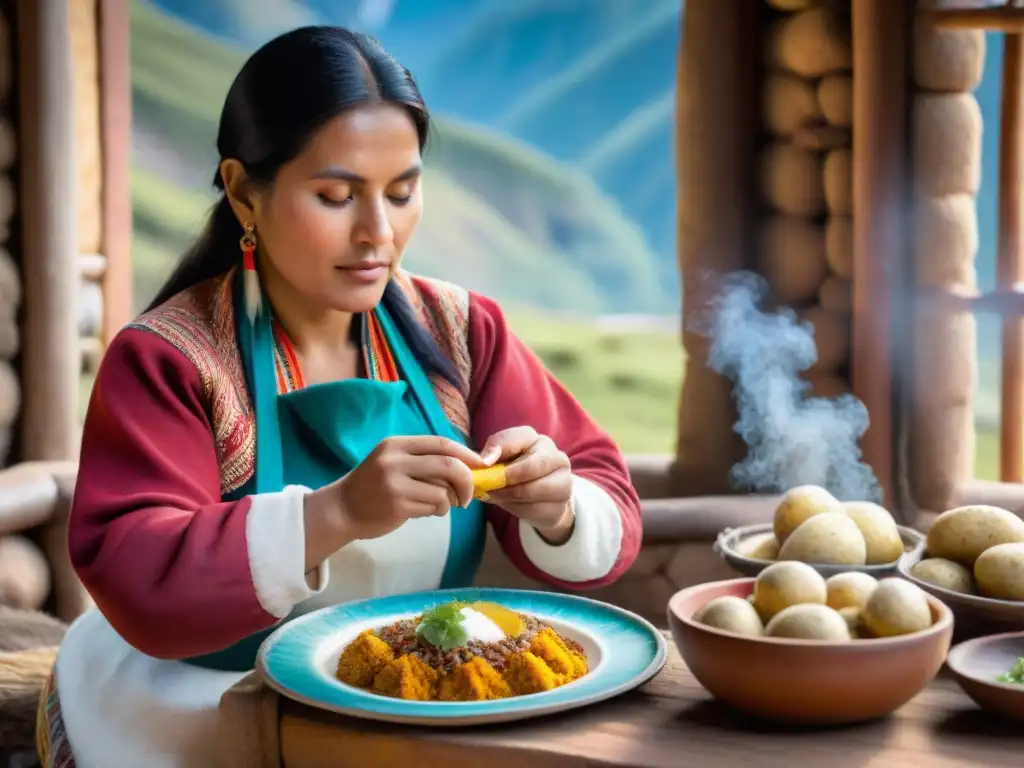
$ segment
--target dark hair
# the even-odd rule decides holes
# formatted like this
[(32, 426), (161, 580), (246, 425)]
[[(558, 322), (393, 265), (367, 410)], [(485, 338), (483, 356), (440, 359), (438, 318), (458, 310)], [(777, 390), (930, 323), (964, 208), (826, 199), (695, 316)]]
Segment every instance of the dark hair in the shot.
[[(309, 26), (290, 31), (266, 43), (247, 60), (230, 87), (222, 110), (216, 146), (221, 160), (233, 158), (241, 162), (254, 186), (271, 186), (281, 166), (298, 156), (322, 126), (347, 109), (368, 104), (391, 103), (403, 107), (416, 127), (421, 151), (426, 147), (431, 121), (413, 76), (372, 37), (335, 26)], [(147, 309), (151, 310), (182, 291), (224, 273), (240, 262), (239, 240), (244, 233), (230, 206), (219, 170), (214, 174), (213, 185), (222, 193), (202, 233), (182, 257)], [(459, 378), (428, 332), (421, 327), (400, 288), (392, 281), (386, 288), (382, 302), (394, 318), (422, 366), (457, 385)]]

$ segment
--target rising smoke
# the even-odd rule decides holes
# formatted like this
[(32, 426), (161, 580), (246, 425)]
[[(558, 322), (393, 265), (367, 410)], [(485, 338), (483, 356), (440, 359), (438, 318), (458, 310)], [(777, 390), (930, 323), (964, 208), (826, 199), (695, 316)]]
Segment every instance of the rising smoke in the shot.
[(880, 500), (880, 488), (871, 468), (862, 461), (858, 442), (870, 423), (865, 405), (850, 394), (832, 399), (808, 396), (810, 385), (799, 376), (817, 361), (813, 327), (787, 309), (770, 312), (761, 309), (769, 294), (767, 283), (757, 274), (739, 271), (723, 278), (699, 330), (710, 339), (709, 367), (734, 381), (734, 394), (739, 418), (734, 428), (748, 446), (748, 456), (731, 470), (736, 487), (755, 492), (781, 492), (798, 485), (811, 484), (825, 487), (841, 500)]

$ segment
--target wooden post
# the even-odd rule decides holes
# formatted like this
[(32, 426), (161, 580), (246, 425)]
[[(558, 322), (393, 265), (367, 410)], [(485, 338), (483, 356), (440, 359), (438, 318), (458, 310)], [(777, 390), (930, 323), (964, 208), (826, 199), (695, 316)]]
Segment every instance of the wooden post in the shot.
[(867, 407), (872, 422), (861, 443), (865, 460), (873, 468), (888, 502), (894, 501), (893, 399), (894, 395), (894, 307), (901, 290), (905, 245), (903, 224), (909, 212), (907, 193), (907, 39), (911, 17), (907, 0), (855, 0), (852, 4), (854, 94), (853, 115), (853, 207), (854, 259), (852, 339), (852, 391)]
[(67, 0), (18, 0), (16, 11), (19, 39), (20, 125), (20, 198), (25, 306), (21, 371), (24, 393), (21, 458), (28, 460), (63, 460), (77, 457), (78, 391), (80, 362), (78, 349), (77, 308), (79, 272), (77, 260), (72, 62)]
[(715, 276), (753, 266), (758, 187), (757, 152), (761, 134), (758, 90), (761, 62), (760, 0), (686, 0), (677, 70), (675, 129), (677, 192), (677, 247), (683, 294), (684, 329), (683, 342), (689, 359), (680, 400), (677, 459), (672, 471), (672, 493), (689, 496), (728, 493), (731, 467), (742, 457), (742, 442), (732, 429), (736, 419), (731, 382), (706, 367), (707, 341), (686, 327), (706, 303)]
[(131, 245), (132, 220), (130, 166), (131, 121), (130, 38), (130, 9), (128, 0), (98, 0), (100, 57), (101, 131), (103, 156), (102, 189), (102, 238), (106, 267), (102, 282), (104, 311), (101, 340), (106, 344), (133, 317)]
[[(1022, 208), (1024, 204), (1024, 115), (1022, 111), (1022, 90), (1024, 86), (1024, 36), (1019, 33), (1005, 34), (1002, 82), (999, 157), (998, 192), (997, 289), (1012, 289), (1014, 284), (1024, 279), (1024, 220)], [(1024, 318), (1007, 314), (1002, 321), (1002, 341), (1003, 353), (1001, 395), (1001, 479), (1005, 482), (1019, 483), (1024, 481)]]

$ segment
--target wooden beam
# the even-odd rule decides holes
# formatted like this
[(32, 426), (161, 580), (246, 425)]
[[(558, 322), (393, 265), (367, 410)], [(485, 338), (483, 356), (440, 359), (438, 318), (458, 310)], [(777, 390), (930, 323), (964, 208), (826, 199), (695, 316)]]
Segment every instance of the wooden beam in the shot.
[(18, 0), (16, 12), (19, 39), (18, 50), (20, 104), (20, 196), (23, 276), (25, 289), (22, 358), (23, 406), (21, 460), (65, 460), (77, 458), (78, 391), (80, 362), (77, 326), (78, 270), (76, 228), (77, 221), (72, 66), (69, 19), (67, 0)]
[[(1022, 100), (1024, 85), (1024, 37), (1018, 33), (1005, 35), (1004, 42), (999, 149), (997, 258), (997, 286), (1002, 289), (1012, 289), (1013, 285), (1024, 280), (1024, 209), (1024, 114)], [(1019, 483), (1024, 481), (1024, 319), (1018, 316), (1003, 317), (1002, 328), (1003, 360), (1002, 364), (1000, 450), (1001, 479), (1005, 482)]]
[(102, 337), (106, 343), (134, 316), (131, 249), (132, 221), (130, 166), (131, 122), (130, 37), (130, 0), (98, 0), (100, 48), (101, 128), (103, 160), (102, 214), (103, 218), (102, 234), (103, 250), (107, 263), (103, 281), (103, 299), (104, 307)]
[(895, 501), (893, 481), (895, 469), (893, 409), (895, 349), (893, 334), (897, 324), (894, 312), (903, 285), (904, 222), (909, 211), (907, 158), (908, 142), (908, 83), (907, 40), (911, 15), (907, 0), (856, 0), (852, 5), (854, 130), (853, 135), (853, 205), (854, 259), (852, 338), (852, 391), (868, 408), (871, 424), (862, 441), (863, 457), (875, 472), (886, 500)]
[(946, 30), (979, 30), (1012, 33), (1024, 32), (1024, 8), (1000, 6), (991, 8), (961, 9), (923, 9), (919, 11), (919, 17), (938, 28)]
[(675, 138), (677, 253), (683, 293), (683, 343), (688, 357), (678, 413), (677, 461), (672, 472), (671, 492), (675, 495), (700, 495), (729, 493), (731, 467), (743, 457), (743, 444), (733, 427), (737, 419), (730, 380), (712, 371), (706, 364), (707, 340), (692, 328), (718, 287), (717, 276), (756, 265), (756, 227), (758, 211), (758, 150), (762, 135), (759, 118), (763, 0), (686, 0), (677, 63), (675, 117)]

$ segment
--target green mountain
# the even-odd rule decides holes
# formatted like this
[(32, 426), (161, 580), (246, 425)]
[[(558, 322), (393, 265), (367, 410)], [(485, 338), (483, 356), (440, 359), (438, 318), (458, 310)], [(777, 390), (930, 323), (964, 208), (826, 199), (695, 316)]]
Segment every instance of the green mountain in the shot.
[[(436, 134), (427, 153), (426, 214), (407, 256), (410, 269), (454, 281), (510, 303), (590, 314), (637, 311), (672, 311), (678, 302), (673, 282), (667, 283), (640, 229), (605, 195), (589, 176), (505, 135), (442, 117), (435, 120)], [(221, 103), (246, 53), (169, 16), (145, 0), (134, 0), (132, 7), (132, 57), (135, 147), (133, 187), (137, 240), (137, 285), (140, 304), (149, 299), (173, 258), (195, 234), (212, 199), (206, 186), (216, 163), (214, 144)]]

